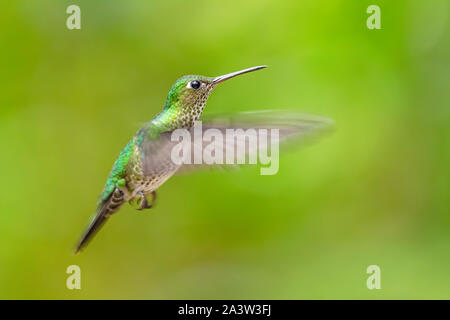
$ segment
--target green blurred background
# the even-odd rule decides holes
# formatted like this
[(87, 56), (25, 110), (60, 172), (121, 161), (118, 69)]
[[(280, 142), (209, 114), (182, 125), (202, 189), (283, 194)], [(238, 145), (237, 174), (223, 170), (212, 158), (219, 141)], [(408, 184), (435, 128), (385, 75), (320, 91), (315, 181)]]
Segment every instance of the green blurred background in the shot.
[[(450, 60), (450, 4), (447, 0), (385, 1), (377, 0), (241, 1), (136, 1), (23, 1), (2, 1), (0, 24), (0, 163), (2, 181), (0, 188), (0, 298), (48, 299), (113, 298), (161, 299), (168, 298), (305, 299), (316, 298), (450, 298), (450, 216), (449, 212), (450, 148)], [(75, 257), (71, 251), (94, 210), (98, 196), (116, 156), (141, 124), (161, 110), (171, 84), (183, 74), (201, 74), (213, 76), (260, 64), (270, 65), (266, 70), (240, 77), (221, 85), (209, 98), (206, 113), (266, 109), (292, 109), (330, 117), (336, 120), (336, 132), (316, 144), (281, 156), (279, 173), (274, 176), (261, 176), (257, 167), (235, 172), (204, 172), (173, 177), (160, 189), (157, 206), (144, 214), (127, 205), (111, 220), (83, 253)], [(82, 290), (66, 290), (66, 268), (73, 263), (82, 267)], [(82, 30), (67, 30), (65, 8), (72, 3), (81, 6)], [(367, 9), (372, 3), (381, 6), (382, 30), (366, 29)], [(381, 266), (381, 290), (366, 289), (366, 267), (373, 264)]]

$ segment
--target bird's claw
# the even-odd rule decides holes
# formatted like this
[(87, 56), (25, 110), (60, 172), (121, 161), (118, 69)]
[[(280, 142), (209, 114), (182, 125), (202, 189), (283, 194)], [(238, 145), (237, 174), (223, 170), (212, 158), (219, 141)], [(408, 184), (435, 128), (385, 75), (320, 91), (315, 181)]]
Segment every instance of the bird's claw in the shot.
[(150, 205), (146, 196), (146, 195), (141, 192), (139, 193), (140, 199), (140, 204), (137, 210), (141, 210), (148, 209), (152, 208), (155, 202), (156, 197), (156, 193), (154, 190), (151, 194), (152, 199)]

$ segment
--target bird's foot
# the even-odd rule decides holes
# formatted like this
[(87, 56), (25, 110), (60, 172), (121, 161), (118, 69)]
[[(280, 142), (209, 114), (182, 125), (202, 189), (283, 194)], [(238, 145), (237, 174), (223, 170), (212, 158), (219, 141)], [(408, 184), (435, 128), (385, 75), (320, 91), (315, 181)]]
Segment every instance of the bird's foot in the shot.
[(150, 204), (149, 202), (146, 195), (143, 193), (142, 192), (138, 193), (140, 200), (139, 206), (137, 209), (137, 210), (141, 210), (148, 209), (152, 208), (155, 202), (156, 198), (156, 192), (154, 191), (149, 195), (151, 195), (151, 199), (152, 197)]

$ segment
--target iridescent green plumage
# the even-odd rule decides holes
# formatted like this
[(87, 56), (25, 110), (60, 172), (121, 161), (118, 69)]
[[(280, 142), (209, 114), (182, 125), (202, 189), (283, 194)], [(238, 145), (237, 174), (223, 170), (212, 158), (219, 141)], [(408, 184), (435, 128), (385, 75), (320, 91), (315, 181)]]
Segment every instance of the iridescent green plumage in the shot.
[(111, 171), (107, 179), (107, 181), (103, 191), (100, 197), (100, 202), (105, 201), (109, 197), (116, 187), (123, 187), (124, 179), (126, 178), (127, 170), (127, 166), (133, 153), (133, 151), (136, 145), (136, 137), (134, 137), (125, 147), (120, 153), (118, 158), (115, 162)]

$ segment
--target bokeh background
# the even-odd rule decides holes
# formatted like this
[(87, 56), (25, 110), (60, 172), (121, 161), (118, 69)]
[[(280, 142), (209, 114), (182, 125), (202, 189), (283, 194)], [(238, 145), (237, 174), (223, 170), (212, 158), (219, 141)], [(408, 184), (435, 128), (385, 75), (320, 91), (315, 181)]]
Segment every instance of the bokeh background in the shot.
[[(0, 169), (0, 298), (9, 299), (176, 299), (223, 298), (250, 299), (450, 298), (450, 138), (450, 19), (450, 3), (445, 0), (383, 1), (379, 0), (239, 1), (135, 1), (38, 1), (3, 1), (0, 22)], [(161, 110), (171, 84), (183, 74), (217, 75), (260, 64), (268, 64), (270, 68), (223, 83), (209, 98), (206, 113), (283, 108), (327, 116), (336, 120), (336, 132), (311, 146), (281, 155), (279, 173), (274, 176), (261, 176), (257, 167), (234, 172), (203, 172), (173, 177), (159, 191), (158, 205), (144, 214), (127, 205), (113, 217), (84, 252), (76, 257), (71, 252), (96, 206), (97, 197), (116, 156), (139, 126)], [(82, 290), (66, 290), (66, 268), (73, 263), (82, 267)], [(81, 7), (82, 30), (67, 30), (65, 9), (72, 3)], [(366, 267), (373, 264), (381, 266), (381, 290), (366, 289)], [(382, 30), (369, 30), (366, 26), (368, 5), (380, 5)]]

